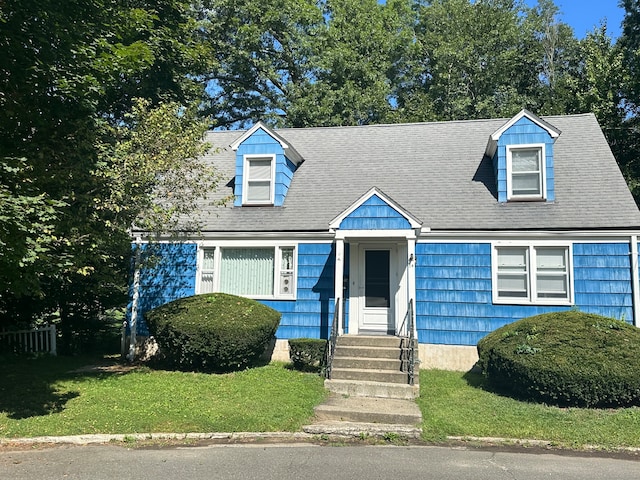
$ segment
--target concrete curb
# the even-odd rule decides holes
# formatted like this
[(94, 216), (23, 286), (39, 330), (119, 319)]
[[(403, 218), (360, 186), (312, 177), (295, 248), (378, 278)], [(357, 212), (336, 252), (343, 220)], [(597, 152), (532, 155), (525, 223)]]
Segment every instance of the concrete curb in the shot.
[[(88, 434), (65, 436), (48, 436), (13, 438), (0, 437), (0, 446), (7, 445), (33, 445), (40, 444), (77, 445), (106, 444), (112, 442), (163, 440), (217, 440), (230, 442), (275, 441), (284, 443), (293, 442), (307, 442), (318, 438), (320, 432), (313, 434), (313, 426), (304, 426), (309, 432), (234, 432), (212, 433), (161, 433), (103, 434)], [(487, 446), (513, 446), (566, 449), (554, 442), (546, 440), (524, 439), (495, 437), (448, 436), (446, 441)], [(389, 425), (382, 425), (370, 424), (354, 424), (349, 428), (336, 428), (331, 433), (323, 432), (334, 437), (358, 437), (362, 432), (369, 431), (370, 436), (381, 436), (388, 432)], [(613, 451), (640, 454), (640, 447), (630, 447), (606, 448), (596, 445), (586, 445), (577, 451)], [(405, 431), (398, 430), (394, 433), (410, 438), (419, 439), (419, 429), (412, 430), (403, 425)]]
[(0, 445), (17, 444), (42, 444), (42, 443), (83, 445), (108, 443), (114, 441), (120, 442), (158, 440), (277, 440), (286, 441), (311, 439), (315, 436), (304, 432), (232, 432), (228, 433), (151, 433), (111, 434), (89, 434), (65, 436), (46, 436), (22, 438), (0, 438)]
[[(482, 437), (460, 436), (448, 436), (447, 440), (456, 442), (469, 443), (477, 443), (484, 446), (497, 445), (505, 446), (506, 445), (512, 445), (526, 447), (557, 448), (566, 449), (566, 447), (562, 447), (556, 442), (546, 440), (524, 439), (496, 437)], [(619, 447), (607, 448), (597, 445), (585, 445), (580, 449), (575, 449), (575, 451), (605, 451), (603, 450), (633, 453), (637, 454), (640, 453), (640, 447)]]

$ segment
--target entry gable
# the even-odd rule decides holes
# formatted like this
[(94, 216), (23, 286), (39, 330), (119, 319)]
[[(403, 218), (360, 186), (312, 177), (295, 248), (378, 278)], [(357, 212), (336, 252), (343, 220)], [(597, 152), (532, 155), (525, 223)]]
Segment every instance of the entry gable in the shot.
[(422, 223), (381, 191), (374, 186), (348, 208), (330, 222), (330, 228), (334, 230), (396, 230), (419, 229)]

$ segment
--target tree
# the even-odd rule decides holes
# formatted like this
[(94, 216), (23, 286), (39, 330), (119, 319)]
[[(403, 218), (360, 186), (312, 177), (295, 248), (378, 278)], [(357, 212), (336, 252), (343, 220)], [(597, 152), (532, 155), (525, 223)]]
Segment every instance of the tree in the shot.
[(523, 54), (527, 44), (523, 37), (525, 12), (523, 5), (519, 2), (492, 0), (471, 3), (467, 0), (434, 0), (420, 7), (417, 29), (417, 40), (421, 47), (421, 60), (413, 74), (416, 81), (403, 89), (401, 103), (406, 108), (419, 113), (422, 108), (420, 104), (429, 104), (424, 120), (438, 119), (443, 120), (507, 116), (532, 103), (530, 95), (537, 80), (536, 65)]
[[(125, 301), (130, 247), (128, 232), (132, 220), (156, 193), (148, 187), (134, 193), (114, 171), (125, 154), (140, 152), (135, 162), (141, 165), (140, 155), (148, 155), (147, 174), (188, 182), (188, 176), (175, 173), (177, 155), (200, 151), (186, 148), (176, 137), (169, 140), (170, 148), (158, 151), (135, 139), (137, 134), (148, 135), (146, 127), (157, 107), (168, 123), (155, 122), (155, 128), (176, 129), (176, 133), (190, 132), (183, 140), (199, 143), (192, 115), (176, 112), (176, 106), (160, 106), (165, 99), (187, 104), (202, 97), (203, 87), (198, 78), (206, 69), (206, 44), (200, 42), (197, 19), (188, 0), (84, 0), (24, 2), (6, 0), (1, 11), (0, 49), (5, 58), (0, 64), (0, 159), (2, 163), (0, 213), (11, 220), (3, 220), (0, 241), (16, 247), (1, 259), (8, 263), (7, 274), (0, 276), (0, 319), (5, 322), (21, 318), (31, 320), (54, 313), (60, 316), (64, 340), (70, 345), (75, 326)], [(33, 207), (33, 214), (16, 217), (11, 213), (21, 204)], [(21, 277), (28, 288), (20, 288), (13, 279)], [(135, 97), (147, 98), (147, 103), (136, 103)], [(166, 213), (178, 214), (184, 210), (176, 209)], [(134, 181), (142, 181), (140, 171)]]
[(309, 83), (316, 79), (309, 60), (313, 53), (315, 37), (325, 27), (322, 12), (314, 0), (211, 0), (210, 8), (206, 10), (203, 30), (215, 58), (215, 63), (208, 76), (209, 107), (206, 111), (217, 127), (242, 126), (253, 121), (262, 120), (278, 125), (286, 122), (285, 117), (291, 103), (296, 101)]

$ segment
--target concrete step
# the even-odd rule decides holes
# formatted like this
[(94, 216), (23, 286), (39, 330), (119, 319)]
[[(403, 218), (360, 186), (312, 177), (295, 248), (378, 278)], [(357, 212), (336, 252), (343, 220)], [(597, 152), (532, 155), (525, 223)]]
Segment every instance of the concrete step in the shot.
[(355, 357), (337, 356), (339, 357), (335, 357), (332, 364), (333, 368), (348, 368), (363, 369), (384, 370), (401, 371), (402, 361), (397, 359), (386, 359)]
[(363, 346), (378, 347), (399, 348), (401, 343), (401, 339), (395, 336), (377, 335), (371, 335), (367, 336), (363, 335), (343, 335), (337, 338), (337, 345), (342, 346)]
[(338, 368), (332, 367), (331, 374), (332, 379), (338, 379), (364, 381), (406, 384), (408, 383), (408, 374), (397, 370), (377, 370), (367, 369), (345, 368)]
[(397, 347), (382, 347), (360, 346), (355, 346), (351, 345), (345, 346), (337, 344), (334, 355), (334, 359), (338, 357), (349, 357), (372, 358), (400, 359), (401, 353), (400, 349)]
[(367, 397), (355, 397), (331, 394), (324, 403), (315, 408), (316, 421), (321, 423), (329, 421), (341, 421), (361, 423), (380, 423), (389, 424), (418, 425), (422, 420), (421, 412), (415, 402), (411, 400)]
[(350, 396), (387, 398), (404, 399), (416, 399), (419, 395), (419, 385), (416, 378), (416, 383), (413, 385), (394, 383), (370, 381), (362, 381), (332, 378), (325, 380), (324, 385), (330, 391), (338, 394)]

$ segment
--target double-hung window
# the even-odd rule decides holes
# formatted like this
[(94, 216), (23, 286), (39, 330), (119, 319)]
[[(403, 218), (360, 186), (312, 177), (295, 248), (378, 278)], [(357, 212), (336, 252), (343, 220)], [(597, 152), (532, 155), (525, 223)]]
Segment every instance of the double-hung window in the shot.
[(199, 293), (221, 292), (254, 298), (295, 298), (295, 248), (291, 246), (262, 246), (258, 247), (246, 246), (201, 247), (199, 271)]
[(271, 155), (266, 155), (254, 156), (246, 155), (244, 161), (243, 204), (253, 205), (270, 204), (274, 204), (274, 172), (275, 156)]
[(544, 168), (544, 145), (525, 145), (521, 146), (507, 147), (507, 176), (508, 200), (540, 200), (546, 197), (544, 190), (545, 173)]
[(499, 303), (526, 304), (530, 303), (541, 304), (572, 304), (570, 247), (566, 245), (510, 245), (508, 246), (493, 246), (493, 269), (494, 273), (493, 292), (494, 302)]

